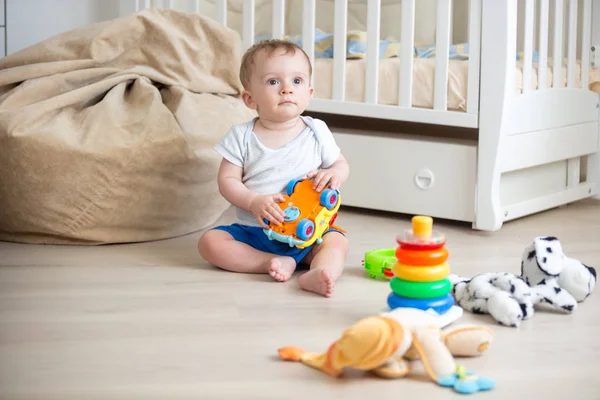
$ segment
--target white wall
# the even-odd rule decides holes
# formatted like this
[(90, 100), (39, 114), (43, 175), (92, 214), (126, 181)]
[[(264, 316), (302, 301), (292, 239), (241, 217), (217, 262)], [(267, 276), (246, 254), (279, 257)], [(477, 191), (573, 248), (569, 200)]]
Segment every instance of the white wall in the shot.
[(75, 28), (118, 17), (119, 13), (119, 0), (5, 0), (7, 12), (7, 26), (6, 30), (7, 40), (7, 54), (13, 53), (55, 35)]

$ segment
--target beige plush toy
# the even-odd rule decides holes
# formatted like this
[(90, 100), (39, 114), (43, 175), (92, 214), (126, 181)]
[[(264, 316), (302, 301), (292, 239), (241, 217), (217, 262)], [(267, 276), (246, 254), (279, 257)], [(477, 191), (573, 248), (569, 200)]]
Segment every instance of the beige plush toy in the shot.
[(423, 310), (398, 308), (388, 313), (363, 318), (347, 329), (342, 334), (324, 353), (310, 353), (292, 345), (278, 349), (281, 360), (299, 361), (306, 365), (320, 370), (334, 377), (342, 376), (344, 368), (351, 368), (371, 372), (383, 378), (401, 378), (409, 372), (409, 361), (420, 359), (431, 379), (442, 386), (452, 386), (457, 392), (468, 394), (483, 390), (491, 390), (496, 384), (490, 379), (477, 376), (456, 364), (454, 357), (467, 357), (477, 356), (487, 349), (493, 338), (493, 333), (488, 327), (472, 325), (458, 325), (451, 328), (442, 329), (433, 317)]

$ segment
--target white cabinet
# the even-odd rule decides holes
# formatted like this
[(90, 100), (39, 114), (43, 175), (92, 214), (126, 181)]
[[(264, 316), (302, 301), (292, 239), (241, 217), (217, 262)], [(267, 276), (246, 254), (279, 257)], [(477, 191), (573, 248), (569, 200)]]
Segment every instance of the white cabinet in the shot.
[(349, 163), (351, 170), (350, 177), (341, 190), (342, 204), (351, 206), (411, 214), (426, 214), (435, 217), (470, 222), (474, 221), (477, 149), (474, 142), (457, 140), (444, 144), (440, 143), (440, 139), (432, 140), (422, 137), (413, 137), (406, 135), (363, 131), (359, 132), (330, 127), (338, 144)]

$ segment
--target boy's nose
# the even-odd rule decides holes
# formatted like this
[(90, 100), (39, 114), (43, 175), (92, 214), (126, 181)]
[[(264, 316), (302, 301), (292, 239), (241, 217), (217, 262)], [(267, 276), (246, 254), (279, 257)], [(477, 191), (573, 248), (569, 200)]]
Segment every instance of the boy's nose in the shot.
[(285, 95), (286, 94), (292, 94), (292, 90), (291, 87), (285, 86), (281, 88), (281, 94)]

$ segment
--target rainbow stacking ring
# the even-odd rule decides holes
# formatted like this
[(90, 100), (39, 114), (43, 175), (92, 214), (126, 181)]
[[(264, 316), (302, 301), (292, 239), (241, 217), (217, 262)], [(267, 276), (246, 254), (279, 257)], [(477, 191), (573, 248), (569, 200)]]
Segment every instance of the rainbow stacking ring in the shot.
[(444, 247), (446, 240), (444, 235), (438, 232), (432, 230), (432, 218), (425, 216), (416, 216), (412, 218), (412, 230), (407, 230), (402, 234), (397, 236), (396, 240), (399, 246), (404, 249), (409, 250), (427, 251), (428, 250), (436, 250)]
[(399, 307), (406, 308), (414, 308), (424, 310), (432, 309), (439, 314), (443, 314), (450, 310), (454, 304), (454, 297), (450, 294), (441, 297), (430, 299), (413, 299), (407, 298), (390, 293), (387, 299), (388, 305), (392, 310)]
[(393, 277), (390, 282), (391, 289), (396, 295), (414, 299), (429, 299), (443, 296), (449, 293), (452, 289), (452, 284), (449, 279), (446, 278), (441, 280), (430, 282), (417, 282), (402, 280), (397, 277)]
[(412, 240), (408, 240), (398, 237), (397, 242), (402, 249), (422, 251), (435, 250), (443, 248), (445, 244), (445, 238), (442, 237), (437, 240), (426, 242), (417, 242)]
[(450, 267), (445, 261), (443, 264), (432, 266), (418, 266), (418, 267), (407, 265), (400, 263), (396, 263), (393, 268), (393, 274), (401, 280), (420, 282), (433, 282), (442, 280), (448, 276), (450, 272)]
[(447, 261), (449, 255), (448, 251), (444, 246), (438, 249), (425, 251), (413, 250), (405, 249), (407, 248), (398, 247), (395, 251), (395, 256), (399, 263), (416, 266), (428, 266), (439, 265)]

